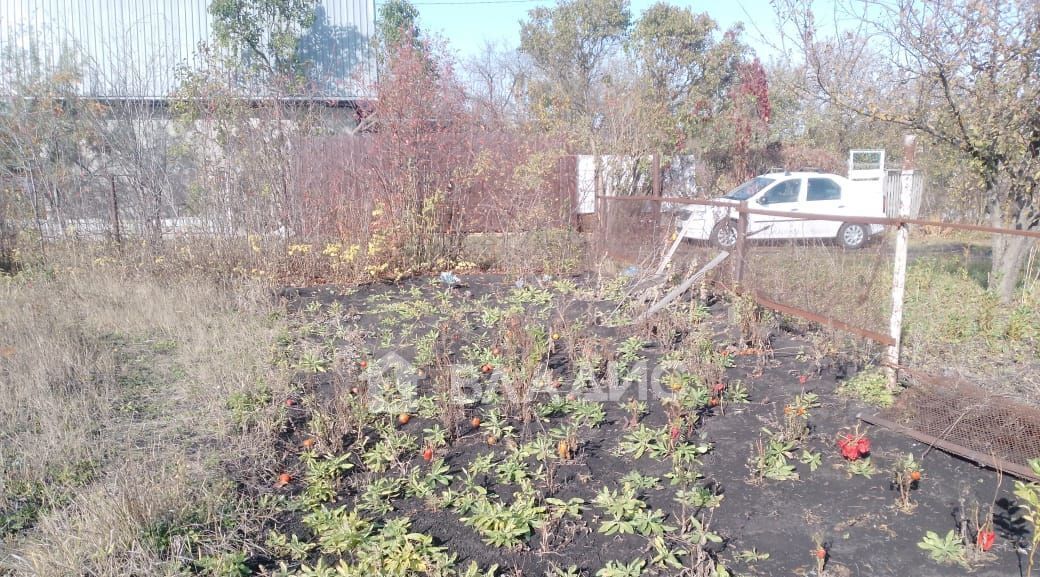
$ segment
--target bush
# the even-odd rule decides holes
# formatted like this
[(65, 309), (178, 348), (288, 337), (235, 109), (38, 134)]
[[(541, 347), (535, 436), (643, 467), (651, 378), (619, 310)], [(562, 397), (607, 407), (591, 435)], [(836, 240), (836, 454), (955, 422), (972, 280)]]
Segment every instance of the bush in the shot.
[(888, 377), (883, 369), (877, 368), (871, 368), (862, 371), (845, 381), (838, 387), (837, 391), (839, 395), (855, 398), (869, 405), (883, 408), (891, 406), (895, 399), (895, 392), (888, 387)]

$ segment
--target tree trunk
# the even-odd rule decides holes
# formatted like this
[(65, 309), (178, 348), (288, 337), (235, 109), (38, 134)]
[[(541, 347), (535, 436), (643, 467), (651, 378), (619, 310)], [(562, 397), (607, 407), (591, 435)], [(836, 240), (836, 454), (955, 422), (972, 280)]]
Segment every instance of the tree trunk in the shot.
[[(992, 258), (989, 288), (998, 295), (1002, 303), (1009, 304), (1013, 301), (1018, 284), (1021, 279), (1024, 266), (1035, 242), (1034, 238), (1010, 235), (994, 234), (992, 241)], [(1017, 215), (1013, 218), (1004, 218), (1004, 210), (996, 200), (991, 205), (991, 222), (993, 227), (1008, 227), (1009, 221), (1013, 228), (1021, 230), (1034, 230), (1038, 228), (1038, 219), (1036, 214), (1030, 207), (1023, 207), (1017, 210)]]
[(155, 187), (152, 196), (153, 204), (152, 211), (153, 237), (152, 244), (154, 250), (158, 250), (158, 248), (162, 242), (162, 201), (163, 195), (162, 191), (159, 187)]
[(1010, 304), (1013, 300), (1016, 289), (1021, 278), (1024, 265), (1036, 239), (1019, 236), (1007, 236), (1001, 241), (1004, 246), (1002, 256), (999, 260), (994, 257), (993, 268), (997, 283), (995, 288), (997, 293), (1004, 304)]
[(112, 228), (115, 242), (118, 246), (122, 247), (122, 237), (120, 228), (118, 200), (114, 174), (110, 175), (111, 193)]
[(26, 171), (28, 179), (28, 185), (30, 193), (33, 212), (33, 217), (38, 238), (40, 254), (46, 262), (46, 245), (43, 226), (43, 218), (40, 208), (40, 201), (36, 181), (32, 169)]

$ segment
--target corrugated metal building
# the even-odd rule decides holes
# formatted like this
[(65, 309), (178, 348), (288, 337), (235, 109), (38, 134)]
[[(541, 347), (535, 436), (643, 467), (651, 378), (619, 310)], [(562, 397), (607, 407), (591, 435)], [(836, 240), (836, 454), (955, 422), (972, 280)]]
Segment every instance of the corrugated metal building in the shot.
[[(102, 99), (166, 99), (177, 88), (182, 67), (199, 68), (201, 59), (196, 56), (200, 44), (212, 43), (212, 19), (208, 10), (210, 0), (0, 0), (0, 55), (5, 59), (0, 69), (0, 91), (11, 94), (10, 78), (36, 61), (51, 67), (70, 52), (80, 59), (84, 73), (81, 88), (82, 95)], [(368, 97), (366, 90), (375, 74), (375, 61), (370, 47), (374, 29), (374, 0), (320, 0), (316, 9), (315, 22), (301, 39), (300, 50), (307, 63), (312, 86), (307, 95), (335, 102), (346, 102)], [(246, 89), (251, 97), (268, 97), (261, 85)]]

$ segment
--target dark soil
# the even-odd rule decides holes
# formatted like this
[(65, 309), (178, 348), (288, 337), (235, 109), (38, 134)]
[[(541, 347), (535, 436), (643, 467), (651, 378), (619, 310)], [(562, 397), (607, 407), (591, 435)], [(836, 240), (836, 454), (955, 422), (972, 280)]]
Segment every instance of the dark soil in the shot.
[[(726, 370), (728, 382), (743, 381), (749, 392), (749, 403), (727, 403), (705, 410), (695, 435), (703, 436), (714, 447), (703, 459), (703, 484), (717, 487), (725, 497), (720, 506), (704, 518), (725, 541), (712, 547), (712, 553), (736, 575), (816, 575), (815, 539), (822, 539), (827, 549), (826, 576), (978, 575), (983, 576), (1024, 575), (1025, 556), (1018, 549), (1028, 536), (1011, 492), (1013, 480), (934, 449), (921, 459), (928, 447), (891, 432), (859, 423), (857, 415), (876, 411), (834, 393), (848, 367), (832, 367), (817, 372), (796, 353), (810, 348), (805, 337), (773, 329), (767, 351), (735, 355), (735, 366)], [(394, 500), (394, 514), (411, 517), (413, 531), (430, 534), (467, 564), (471, 559), (484, 567), (497, 564), (501, 571), (527, 575), (545, 575), (551, 563), (564, 567), (574, 564), (591, 576), (609, 560), (627, 561), (652, 557), (647, 539), (639, 535), (605, 536), (598, 533), (600, 510), (590, 503), (602, 487), (618, 488), (620, 478), (633, 470), (662, 479), (660, 487), (642, 492), (649, 506), (669, 513), (668, 523), (675, 525), (674, 489), (664, 477), (671, 464), (645, 456), (637, 460), (615, 456), (614, 450), (625, 431), (626, 413), (617, 402), (604, 403), (607, 417), (603, 425), (585, 432), (576, 457), (560, 465), (557, 498), (580, 497), (586, 501), (581, 521), (566, 522), (543, 543), (536, 532), (519, 551), (487, 546), (473, 529), (461, 523), (453, 509), (433, 510), (421, 501), (405, 498)], [(811, 411), (809, 447), (822, 453), (822, 464), (815, 472), (796, 460), (800, 481), (753, 481), (748, 462), (765, 426), (772, 429), (793, 397), (803, 392), (818, 393), (822, 406)], [(380, 319), (370, 313), (373, 297), (402, 301), (415, 298), (407, 293), (414, 288), (429, 296), (447, 290), (426, 279), (395, 285), (371, 285), (343, 295), (332, 289), (305, 289), (285, 291), (291, 308), (303, 316), (308, 302), (342, 303), (342, 318), (361, 328), (369, 358), (378, 358), (384, 351), (377, 336)], [(941, 534), (958, 527), (963, 514), (977, 504), (986, 515), (992, 505), (997, 540), (989, 559), (976, 565), (973, 571), (932, 561), (918, 545), (928, 530)], [(858, 426), (872, 441), (871, 459), (878, 471), (870, 478), (850, 475), (834, 441), (839, 432)], [(925, 475), (912, 495), (917, 507), (911, 514), (897, 510), (891, 470), (895, 460), (910, 451), (921, 464)], [(462, 435), (441, 452), (457, 481), (462, 468), (476, 456), (492, 451), (505, 455), (506, 446), (489, 447), (482, 432), (466, 425)], [(465, 276), (466, 287), (451, 288), (451, 299), (498, 299), (512, 287), (512, 279)], [(717, 349), (737, 350), (736, 333), (726, 325), (726, 303), (719, 302), (710, 307)], [(301, 394), (323, 397), (343, 393), (335, 378), (309, 379)], [(606, 315), (616, 306), (608, 302), (574, 302), (568, 309), (570, 317)], [(666, 417), (658, 400), (650, 396), (642, 423), (652, 428), (666, 427)], [(522, 440), (557, 426), (568, 417), (554, 417), (542, 422), (517, 425)], [(286, 436), (287, 447), (298, 447), (307, 421), (297, 413)], [(408, 359), (415, 354), (414, 339), (406, 335), (390, 348)], [(418, 435), (435, 421), (415, 417), (401, 428)], [(508, 500), (516, 486), (499, 486), (489, 477), (487, 491)], [(623, 329), (589, 325), (603, 337), (624, 340)], [(346, 482), (336, 502), (350, 506), (356, 496)], [(767, 560), (743, 561), (737, 555), (752, 550), (770, 555)], [(289, 513), (280, 520), (281, 529), (297, 530), (301, 526)], [(563, 379), (571, 369), (562, 358), (554, 368)], [(435, 327), (434, 315), (415, 321), (417, 327)], [(683, 574), (680, 570), (669, 569), (645, 574)], [(417, 452), (411, 465), (423, 466), (423, 460)], [(633, 386), (623, 399), (639, 393)]]

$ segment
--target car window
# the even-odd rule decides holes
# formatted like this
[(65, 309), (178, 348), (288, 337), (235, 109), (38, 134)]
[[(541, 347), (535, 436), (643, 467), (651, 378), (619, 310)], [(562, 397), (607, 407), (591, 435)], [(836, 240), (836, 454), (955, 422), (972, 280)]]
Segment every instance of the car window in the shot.
[(746, 182), (734, 189), (723, 197), (723, 198), (741, 201), (747, 200), (770, 184), (774, 182), (774, 179), (763, 177), (757, 177)]
[(840, 185), (831, 179), (823, 178), (808, 178), (807, 201), (836, 200), (841, 199), (841, 189)]
[(797, 202), (800, 188), (800, 179), (791, 179), (780, 182), (768, 191), (766, 193), (763, 198), (766, 204), (776, 204)]

